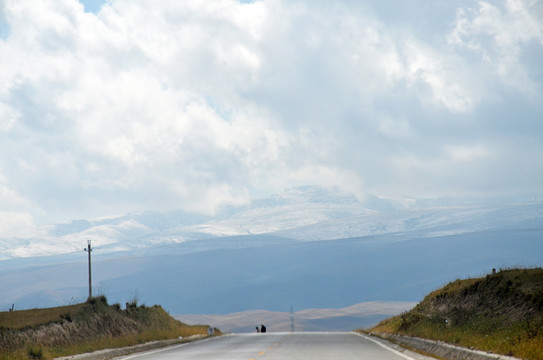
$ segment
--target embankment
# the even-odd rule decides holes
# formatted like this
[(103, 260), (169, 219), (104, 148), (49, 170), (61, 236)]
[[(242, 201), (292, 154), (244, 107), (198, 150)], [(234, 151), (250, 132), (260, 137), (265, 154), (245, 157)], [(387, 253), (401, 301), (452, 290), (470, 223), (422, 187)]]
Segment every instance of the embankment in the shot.
[(533, 269), (508, 269), (493, 273), (481, 278), (457, 280), (431, 293), (411, 310), (400, 315), (387, 319), (370, 330), (371, 332), (395, 335), (402, 335), (442, 341), (454, 345), (499, 354), (534, 360), (543, 360), (543, 268)]
[(126, 309), (122, 311), (119, 305), (108, 305), (106, 297), (96, 297), (84, 304), (48, 309), (40, 309), (0, 313), (0, 360), (9, 359), (44, 359), (89, 352), (109, 348), (116, 348), (130, 346), (158, 340), (173, 339), (201, 334), (207, 335), (207, 326), (188, 326), (173, 318), (159, 306), (148, 307), (144, 305), (128, 304)]

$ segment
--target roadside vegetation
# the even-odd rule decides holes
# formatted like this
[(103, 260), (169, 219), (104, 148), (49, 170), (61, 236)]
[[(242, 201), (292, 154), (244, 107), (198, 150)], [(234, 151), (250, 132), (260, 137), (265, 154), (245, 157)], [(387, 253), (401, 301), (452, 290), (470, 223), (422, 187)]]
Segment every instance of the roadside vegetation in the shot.
[(185, 338), (195, 335), (207, 335), (208, 326), (191, 326), (184, 324), (173, 318), (159, 306), (148, 307), (144, 305), (138, 306), (135, 302), (127, 304), (127, 308), (122, 310), (120, 304), (108, 305), (107, 300), (103, 295), (81, 304), (47, 309), (38, 309), (0, 313), (0, 360), (49, 359), (110, 348), (125, 347), (145, 343), (150, 341)]
[(413, 309), (400, 315), (384, 320), (369, 331), (373, 333), (386, 333), (399, 334), (443, 341), (461, 346), (527, 359), (543, 360), (543, 268), (533, 269), (509, 269), (490, 274), (485, 277), (454, 281), (442, 288), (431, 293)]

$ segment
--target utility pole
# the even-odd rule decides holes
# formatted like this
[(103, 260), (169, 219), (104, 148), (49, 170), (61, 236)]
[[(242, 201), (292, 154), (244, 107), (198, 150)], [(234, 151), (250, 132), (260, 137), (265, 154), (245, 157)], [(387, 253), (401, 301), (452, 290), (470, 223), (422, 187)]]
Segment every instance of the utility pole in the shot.
[(295, 331), (294, 313), (294, 311), (292, 306), (291, 304), (290, 313), (290, 329), (293, 334)]
[(91, 254), (92, 250), (91, 245), (91, 240), (87, 240), (88, 246), (88, 247), (84, 249), (88, 254), (88, 265), (89, 289), (89, 295), (88, 299), (90, 300), (92, 297), (92, 287), (91, 268)]

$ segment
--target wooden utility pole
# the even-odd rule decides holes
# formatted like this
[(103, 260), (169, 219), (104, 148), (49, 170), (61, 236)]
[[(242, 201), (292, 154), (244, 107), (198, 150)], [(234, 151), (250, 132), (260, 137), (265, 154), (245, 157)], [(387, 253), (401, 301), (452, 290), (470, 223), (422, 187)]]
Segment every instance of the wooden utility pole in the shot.
[(90, 300), (92, 297), (92, 287), (91, 268), (91, 254), (92, 250), (91, 245), (91, 240), (87, 240), (88, 244), (88, 247), (84, 249), (88, 254), (88, 268), (89, 288), (89, 295), (88, 299)]
[(292, 333), (295, 332), (295, 328), (294, 311), (292, 306), (291, 304), (290, 313), (290, 329)]

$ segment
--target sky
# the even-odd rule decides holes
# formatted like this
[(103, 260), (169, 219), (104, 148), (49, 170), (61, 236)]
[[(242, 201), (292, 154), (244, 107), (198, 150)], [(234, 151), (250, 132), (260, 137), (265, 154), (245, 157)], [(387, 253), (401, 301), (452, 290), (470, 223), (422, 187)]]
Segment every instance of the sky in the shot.
[(369, 195), (397, 198), (464, 198), (534, 200), (543, 199), (543, 1), (395, 0), (267, 0), (253, 1), (217, 0), (165, 1), (137, 0), (0, 0), (0, 236), (16, 236), (25, 229), (49, 222), (141, 210), (180, 210), (209, 214), (296, 186), (311, 185), (341, 189), (362, 199)]

